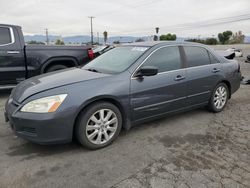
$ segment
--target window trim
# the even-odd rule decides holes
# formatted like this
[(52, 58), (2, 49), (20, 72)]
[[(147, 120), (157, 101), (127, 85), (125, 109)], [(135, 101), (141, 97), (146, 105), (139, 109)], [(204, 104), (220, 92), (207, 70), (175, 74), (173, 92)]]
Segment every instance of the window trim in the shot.
[(152, 54), (161, 49), (167, 47), (177, 47), (179, 51), (181, 66), (181, 68), (174, 70), (166, 71), (157, 73), (157, 75), (158, 75), (174, 71), (176, 71), (186, 68), (182, 66), (184, 66), (184, 63), (182, 57), (182, 51), (180, 49), (181, 45), (163, 45), (165, 46), (161, 46), (151, 52), (142, 62), (133, 72), (131, 76), (131, 79), (137, 79), (137, 77), (135, 77), (135, 75), (139, 68), (141, 68), (145, 62), (146, 62), (148, 58), (152, 56)]
[(0, 44), (0, 47), (10, 45), (15, 43), (15, 39), (13, 29), (12, 27), (0, 26), (0, 28), (7, 28), (9, 31), (11, 39), (11, 42), (9, 43), (4, 44)]

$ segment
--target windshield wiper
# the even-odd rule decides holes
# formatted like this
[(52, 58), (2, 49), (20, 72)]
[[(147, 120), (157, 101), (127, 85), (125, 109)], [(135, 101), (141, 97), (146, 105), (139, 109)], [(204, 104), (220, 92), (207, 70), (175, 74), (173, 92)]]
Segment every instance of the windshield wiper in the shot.
[(102, 73), (101, 72), (93, 68), (88, 68), (90, 69), (85, 69), (92, 72)]

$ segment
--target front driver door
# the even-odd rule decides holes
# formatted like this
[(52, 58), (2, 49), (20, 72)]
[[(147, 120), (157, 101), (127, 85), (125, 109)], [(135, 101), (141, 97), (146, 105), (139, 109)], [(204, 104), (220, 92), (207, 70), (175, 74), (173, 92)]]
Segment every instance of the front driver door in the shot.
[(178, 46), (170, 46), (166, 47), (162, 47), (153, 52), (141, 66), (154, 66), (158, 68), (158, 74), (153, 76), (145, 76), (142, 78), (131, 77), (131, 99), (132, 115), (133, 121), (142, 120), (151, 117), (159, 115), (178, 110), (185, 107), (186, 95), (186, 73), (181, 60), (180, 51)]

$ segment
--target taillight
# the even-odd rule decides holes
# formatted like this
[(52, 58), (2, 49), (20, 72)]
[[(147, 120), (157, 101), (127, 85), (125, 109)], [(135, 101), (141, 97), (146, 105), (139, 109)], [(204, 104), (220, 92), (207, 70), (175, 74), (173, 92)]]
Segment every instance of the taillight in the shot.
[(240, 69), (240, 63), (238, 61), (238, 72), (242, 71)]
[(92, 49), (88, 50), (88, 57), (91, 59), (95, 58), (94, 57), (94, 53)]

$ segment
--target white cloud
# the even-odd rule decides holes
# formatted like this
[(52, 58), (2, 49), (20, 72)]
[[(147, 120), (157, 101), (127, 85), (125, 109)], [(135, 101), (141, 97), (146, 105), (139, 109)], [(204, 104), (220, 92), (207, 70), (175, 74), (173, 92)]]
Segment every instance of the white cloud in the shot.
[(49, 29), (50, 34), (67, 36), (72, 35), (89, 35), (90, 25), (88, 16), (92, 15), (96, 17), (93, 21), (95, 35), (97, 32), (102, 33), (105, 29), (112, 35), (151, 35), (155, 33), (154, 27), (160, 27), (160, 33), (173, 32), (180, 36), (208, 36), (215, 35), (219, 32), (229, 29), (234, 31), (241, 30), (248, 35), (250, 34), (250, 20), (234, 23), (205, 27), (193, 27), (190, 29), (177, 29), (172, 27), (174, 26), (186, 23), (195, 23), (207, 20), (211, 20), (250, 13), (250, 0), (211, 0), (207, 1), (201, 0), (128, 0), (124, 1), (120, 0), (59, 0), (27, 0), (23, 1), (19, 0), (1, 0), (1, 5), (0, 22), (20, 25), (25, 33), (34, 34), (44, 34), (45, 28)]

